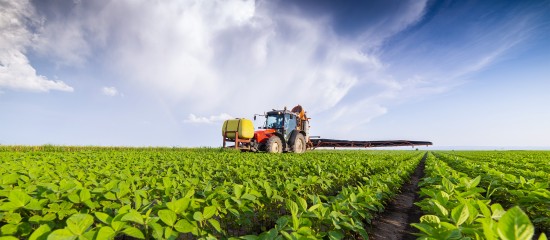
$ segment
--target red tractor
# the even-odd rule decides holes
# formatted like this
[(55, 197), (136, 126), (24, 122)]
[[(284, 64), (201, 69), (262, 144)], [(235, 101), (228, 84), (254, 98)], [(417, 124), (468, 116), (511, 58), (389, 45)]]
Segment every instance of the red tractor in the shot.
[(252, 151), (261, 151), (273, 153), (289, 152), (300, 153), (305, 152), (307, 148), (312, 146), (309, 137), (309, 121), (302, 107), (299, 104), (290, 111), (285, 107), (283, 110), (273, 110), (261, 115), (259, 114), (254, 115), (254, 121), (259, 116), (264, 116), (265, 120), (264, 125), (255, 131), (251, 120), (243, 119), (234, 119), (225, 121), (222, 130), (223, 140), (223, 146), (226, 147), (226, 142), (235, 142), (235, 148)]

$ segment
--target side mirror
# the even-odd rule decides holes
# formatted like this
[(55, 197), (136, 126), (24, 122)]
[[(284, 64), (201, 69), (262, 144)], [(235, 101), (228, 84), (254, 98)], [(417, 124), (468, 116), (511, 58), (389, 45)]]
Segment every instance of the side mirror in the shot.
[(256, 115), (254, 115), (253, 119), (256, 120)]

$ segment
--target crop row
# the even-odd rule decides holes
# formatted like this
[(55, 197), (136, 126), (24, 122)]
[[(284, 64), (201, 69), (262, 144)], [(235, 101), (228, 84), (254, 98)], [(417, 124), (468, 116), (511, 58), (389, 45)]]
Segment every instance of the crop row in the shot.
[[(543, 232), (550, 231), (550, 194), (548, 181), (541, 181), (536, 178), (530, 178), (526, 176), (507, 173), (508, 165), (515, 161), (511, 159), (495, 159), (501, 163), (494, 165), (491, 161), (476, 160), (476, 157), (467, 158), (449, 153), (439, 152), (435, 154), (439, 160), (443, 161), (456, 170), (468, 174), (469, 177), (481, 176), (480, 182), (480, 186), (487, 190), (485, 197), (489, 198), (496, 202), (501, 203), (506, 207), (519, 206), (527, 213), (535, 225)], [(536, 173), (536, 168), (531, 171)], [(525, 172), (530, 170), (524, 168)], [(463, 156), (469, 152), (464, 152)]]
[(542, 182), (550, 182), (550, 164), (548, 164), (550, 157), (550, 151), (458, 151), (456, 152), (446, 152), (448, 154), (479, 163), (487, 164), (490, 168), (495, 168), (504, 173), (510, 174), (518, 176), (523, 176), (527, 178), (532, 178)]
[(382, 203), (398, 190), (401, 184), (415, 168), (421, 157), (420, 153), (402, 152), (320, 152), (292, 155), (251, 154), (211, 149), (111, 149), (106, 150), (70, 148), (66, 152), (61, 148), (52, 147), (48, 149), (1, 149), (0, 155), (0, 214), (1, 236), (5, 238), (54, 239), (106, 239), (123, 235), (139, 238), (172, 239), (179, 238), (226, 238), (242, 236), (246, 238), (278, 238), (296, 236), (315, 238), (326, 237), (338, 239), (346, 236), (365, 235), (364, 223), (369, 221), (373, 213), (383, 209)]
[[(416, 204), (427, 214), (420, 218), (420, 222), (412, 225), (420, 230), (419, 239), (530, 239), (534, 236), (535, 230), (529, 218), (520, 207), (513, 207), (505, 211), (503, 207), (497, 203), (491, 204), (491, 200), (484, 196), (487, 190), (478, 186), (482, 178), (479, 176), (472, 178), (466, 174), (456, 170), (431, 154), (426, 158), (425, 177), (420, 184), (422, 200)], [(540, 235), (539, 239), (546, 239), (545, 233)]]

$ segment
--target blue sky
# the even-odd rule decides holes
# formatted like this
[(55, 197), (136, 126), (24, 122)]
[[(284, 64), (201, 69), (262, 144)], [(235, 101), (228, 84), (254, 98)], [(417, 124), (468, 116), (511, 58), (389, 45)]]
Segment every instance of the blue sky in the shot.
[(311, 118), (311, 134), (329, 138), (364, 140), (404, 139), (433, 141), (436, 146), (514, 148), (550, 147), (550, 14), (550, 1), (343, 1), (285, 0), (263, 1), (239, 0), (211, 1), (156, 1), (0, 0), (0, 144), (122, 145), (127, 146), (221, 146), (221, 121), (233, 117), (248, 117), (268, 110), (302, 104)]

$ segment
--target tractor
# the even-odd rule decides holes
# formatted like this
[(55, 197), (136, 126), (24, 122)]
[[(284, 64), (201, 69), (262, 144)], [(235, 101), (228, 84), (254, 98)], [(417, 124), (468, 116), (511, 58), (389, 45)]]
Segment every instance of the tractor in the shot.
[(299, 104), (290, 111), (285, 107), (283, 110), (274, 110), (261, 114), (254, 114), (254, 121), (259, 116), (265, 117), (264, 125), (254, 132), (253, 122), (247, 119), (236, 119), (226, 120), (222, 128), (223, 142), (223, 147), (226, 147), (227, 142), (235, 142), (235, 148), (247, 151), (259, 151), (273, 153), (289, 152), (298, 153), (304, 153), (308, 147), (312, 146), (309, 136), (309, 121), (303, 108)]

